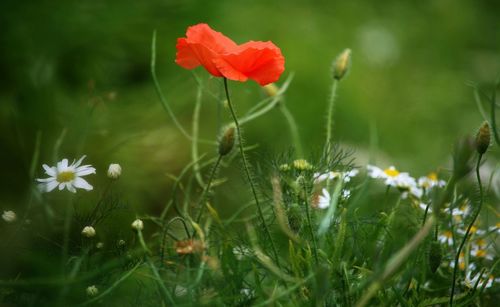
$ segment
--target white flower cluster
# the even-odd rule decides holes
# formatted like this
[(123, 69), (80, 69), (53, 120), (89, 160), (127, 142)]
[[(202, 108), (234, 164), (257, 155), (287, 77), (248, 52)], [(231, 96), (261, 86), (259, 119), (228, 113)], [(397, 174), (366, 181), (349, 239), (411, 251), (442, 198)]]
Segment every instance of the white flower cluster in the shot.
[(403, 192), (402, 197), (406, 198), (409, 194), (418, 199), (419, 199), (429, 190), (436, 187), (443, 187), (447, 184), (443, 180), (439, 180), (434, 172), (429, 174), (429, 175), (416, 179), (406, 172), (401, 172), (392, 166), (386, 169), (382, 169), (376, 166), (371, 165), (367, 165), (367, 172), (369, 177), (376, 179), (380, 179), (384, 180), (385, 185), (399, 189)]
[[(324, 173), (314, 173), (313, 175), (315, 184), (320, 184), (326, 181), (331, 181), (341, 179), (345, 183), (350, 182), (352, 178), (356, 176), (360, 171), (356, 169), (352, 169), (344, 172), (334, 171), (328, 171)], [(314, 203), (315, 207), (321, 209), (325, 209), (329, 207), (331, 202), (331, 196), (329, 192), (326, 188), (321, 188), (321, 195), (317, 195), (317, 198)], [(343, 188), (341, 192), (341, 197), (345, 200), (349, 198), (352, 192), (346, 188)]]

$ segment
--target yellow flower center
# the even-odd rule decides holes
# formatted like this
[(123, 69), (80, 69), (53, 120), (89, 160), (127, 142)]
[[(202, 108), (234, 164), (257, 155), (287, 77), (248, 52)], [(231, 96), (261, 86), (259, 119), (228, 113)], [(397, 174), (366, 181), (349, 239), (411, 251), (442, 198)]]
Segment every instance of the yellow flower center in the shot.
[(445, 237), (449, 239), (453, 237), (453, 235), (451, 231), (445, 231), (443, 234)]
[(393, 168), (387, 168), (389, 169), (385, 169), (384, 172), (387, 176), (391, 177), (395, 177), (399, 175), (400, 173), (400, 172)]
[(476, 226), (472, 226), (470, 229), (470, 233), (472, 233), (473, 234), (477, 232), (478, 228)]
[(487, 254), (486, 250), (480, 249), (478, 251), (477, 249), (476, 256), (477, 257), (483, 258), (486, 257)]
[(479, 246), (485, 246), (486, 244), (486, 240), (479, 238), (481, 239), (478, 239), (476, 240), (476, 244)]
[(72, 171), (65, 171), (57, 174), (57, 181), (60, 183), (65, 182), (69, 182), (75, 179), (75, 173)]
[(437, 174), (434, 172), (432, 172), (428, 174), (427, 177), (429, 180), (434, 181), (434, 182), (438, 180)]

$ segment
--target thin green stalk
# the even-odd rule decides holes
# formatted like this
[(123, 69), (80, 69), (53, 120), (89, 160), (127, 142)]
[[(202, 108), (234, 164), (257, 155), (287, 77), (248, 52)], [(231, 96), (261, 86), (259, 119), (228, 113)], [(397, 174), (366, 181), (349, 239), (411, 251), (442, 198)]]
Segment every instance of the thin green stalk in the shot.
[(294, 145), (295, 146), (296, 156), (301, 158), (304, 157), (303, 150), (299, 134), (297, 125), (294, 118), (292, 114), (283, 102), (279, 106), (280, 111), (281, 111), (285, 118), (288, 124)]
[(203, 203), (207, 193), (209, 192), (212, 183), (219, 165), (221, 161), (223, 156), (219, 155), (213, 167), (208, 181), (202, 193), (198, 202), (197, 208), (199, 208), (199, 210), (197, 216), (195, 220), (197, 224), (199, 224), (203, 210), (204, 206), (205, 207)]
[[(150, 66), (151, 70), (151, 74), (157, 94), (164, 109), (172, 120), (174, 124), (187, 139), (193, 140), (193, 138), (184, 128), (180, 123), (173, 112), (164, 95), (160, 86), (156, 73), (156, 29), (153, 33), (151, 51), (151, 61)], [(214, 141), (198, 139), (199, 143), (216, 144)]]
[(194, 162), (193, 169), (195, 176), (198, 182), (201, 187), (206, 187), (202, 177), (200, 173), (200, 169), (198, 151), (199, 122), (199, 116), (201, 108), (203, 88), (201, 82), (198, 87), (196, 99), (195, 106), (193, 113), (192, 128), (192, 151), (191, 149), (192, 161)]
[(256, 204), (259, 216), (263, 225), (265, 231), (269, 239), (277, 266), (280, 267), (278, 255), (273, 239), (264, 217), (260, 203), (258, 199), (257, 193), (253, 179), (251, 174), (250, 167), (244, 152), (243, 140), (239, 123), (231, 101), (226, 77), (224, 80), (224, 87), (229, 109), (235, 125), (238, 138), (238, 145), (243, 164), (244, 169), (251, 188), (252, 193)]
[(272, 101), (268, 104), (259, 110), (240, 119), (240, 125), (242, 126), (247, 123), (265, 114), (271, 110), (279, 103), (280, 99), (280, 97), (274, 97)]
[(147, 246), (144, 240), (141, 230), (137, 230), (137, 233), (139, 241), (145, 253), (145, 257), (150, 268), (157, 282), (160, 292), (161, 293), (163, 293), (163, 297), (161, 294), (162, 299), (168, 299), (169, 302), (165, 302), (170, 304), (174, 304), (174, 301), (170, 293), (166, 287), (160, 275), (156, 266), (151, 259), (150, 255), (151, 253), (150, 249)]
[(471, 222), (468, 227), (462, 240), (458, 250), (455, 256), (451, 291), (449, 305), (451, 307), (453, 306), (454, 293), (455, 291), (456, 277), (458, 270), (458, 266), (460, 254), (468, 238), (470, 231), (476, 220), (481, 210), (483, 203), (483, 189), (480, 176), (480, 164), (483, 154), (479, 154), (476, 166), (476, 175), (479, 187), (480, 196), (479, 205), (475, 213)]
[(491, 101), (491, 124), (495, 141), (497, 144), (498, 145), (500, 146), (500, 138), (497, 130), (496, 121), (496, 84), (493, 89), (493, 91)]
[(312, 223), (310, 210), (310, 206), (308, 201), (309, 195), (307, 188), (304, 181), (303, 185), (304, 195), (304, 202), (306, 210), (306, 216), (308, 227), (312, 241), (313, 245), (313, 252), (316, 264), (318, 264), (319, 260), (318, 259), (317, 250), (318, 250), (316, 238), (313, 228)]
[(332, 138), (333, 118), (334, 109), (336, 93), (337, 90), (338, 80), (334, 78), (332, 84), (329, 100), (327, 117), (326, 136), (326, 142), (325, 144), (329, 147), (332, 142)]

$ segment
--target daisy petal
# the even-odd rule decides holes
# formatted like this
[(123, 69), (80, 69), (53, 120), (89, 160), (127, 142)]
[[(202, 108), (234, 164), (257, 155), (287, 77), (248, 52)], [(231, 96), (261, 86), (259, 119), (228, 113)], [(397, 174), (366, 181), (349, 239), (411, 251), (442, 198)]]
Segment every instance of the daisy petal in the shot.
[(54, 167), (50, 167), (46, 164), (43, 164), (42, 166), (44, 169), (46, 174), (52, 177), (55, 177), (56, 175), (56, 168)]
[(81, 166), (75, 169), (76, 176), (83, 176), (91, 174), (95, 174), (96, 171), (97, 170), (89, 165), (83, 165), (85, 166)]
[(76, 177), (73, 183), (74, 187), (84, 189), (88, 191), (92, 190), (93, 188), (87, 181), (82, 178), (78, 177)]

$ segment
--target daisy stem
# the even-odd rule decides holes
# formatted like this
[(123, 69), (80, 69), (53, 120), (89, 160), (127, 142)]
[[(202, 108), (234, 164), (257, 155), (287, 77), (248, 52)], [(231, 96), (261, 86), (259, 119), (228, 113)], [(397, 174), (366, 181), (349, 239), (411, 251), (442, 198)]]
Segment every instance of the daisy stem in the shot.
[(224, 87), (229, 109), (235, 125), (238, 138), (238, 145), (243, 164), (244, 169), (251, 188), (252, 193), (256, 204), (259, 216), (263, 225), (265, 231), (269, 239), (274, 257), (278, 268), (280, 268), (279, 260), (277, 251), (271, 234), (267, 224), (266, 223), (259, 200), (258, 199), (257, 193), (250, 169), (250, 167), (244, 152), (243, 140), (239, 123), (234, 109), (231, 102), (228, 87), (227, 79), (224, 77)]
[(331, 91), (329, 99), (327, 118), (326, 135), (326, 145), (329, 148), (332, 142), (332, 134), (333, 122), (334, 124), (333, 118), (335, 102), (338, 80), (334, 79), (332, 83)]
[(455, 256), (451, 291), (449, 305), (451, 307), (453, 306), (454, 293), (455, 291), (456, 277), (458, 269), (459, 260), (460, 254), (468, 238), (470, 231), (476, 220), (481, 210), (483, 202), (483, 189), (480, 176), (480, 165), (483, 154), (480, 153), (477, 160), (476, 169), (476, 177), (478, 182), (480, 195), (479, 205), (467, 229)]

